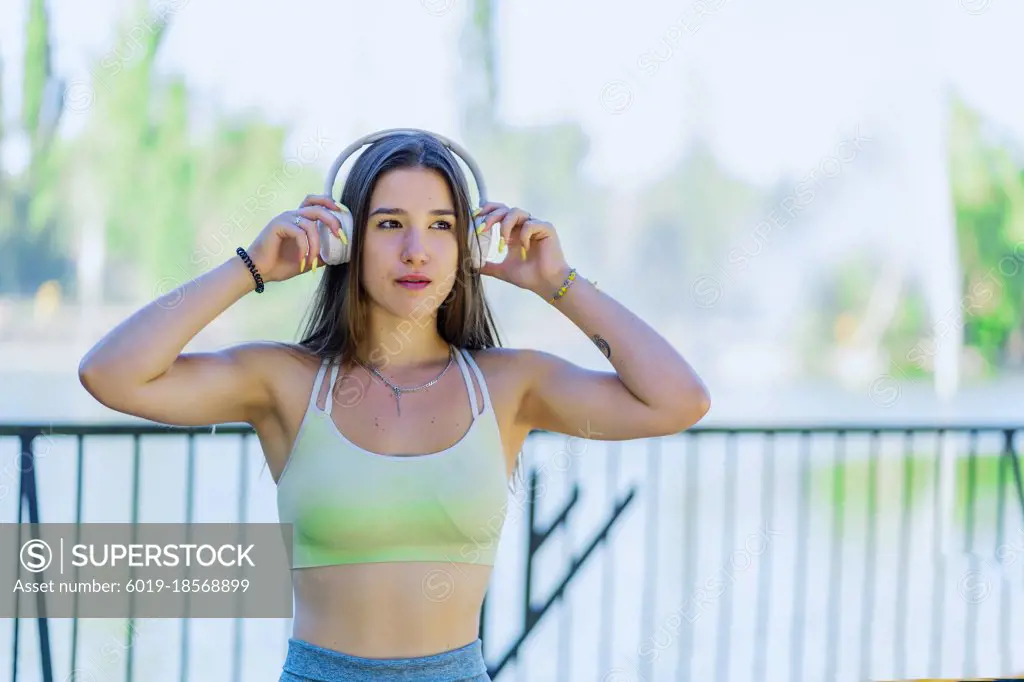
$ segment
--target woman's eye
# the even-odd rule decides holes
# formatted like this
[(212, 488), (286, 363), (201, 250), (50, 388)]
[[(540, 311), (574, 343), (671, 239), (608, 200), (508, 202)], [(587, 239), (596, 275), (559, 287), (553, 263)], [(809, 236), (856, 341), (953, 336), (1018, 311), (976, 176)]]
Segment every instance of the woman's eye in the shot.
[[(392, 219), (386, 219), (378, 222), (376, 227), (383, 229), (397, 229), (401, 228), (401, 223)], [(443, 230), (453, 230), (453, 225), (448, 221), (441, 220), (433, 223), (431, 227)]]

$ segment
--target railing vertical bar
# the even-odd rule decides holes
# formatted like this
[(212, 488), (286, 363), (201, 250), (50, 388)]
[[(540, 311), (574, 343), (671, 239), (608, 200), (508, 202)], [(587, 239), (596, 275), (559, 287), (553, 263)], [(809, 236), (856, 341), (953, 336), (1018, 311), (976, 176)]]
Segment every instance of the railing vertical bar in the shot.
[[(760, 563), (755, 633), (755, 650), (753, 662), (752, 679), (761, 681), (767, 677), (767, 650), (769, 635), (768, 627), (772, 576), (772, 553), (767, 545)], [(767, 529), (765, 534), (768, 538), (774, 519), (775, 465), (775, 433), (770, 430), (765, 433), (765, 447), (762, 451), (763, 474), (762, 479), (762, 516)]]
[[(683, 487), (684, 509), (683, 537), (680, 545), (683, 551), (682, 566), (683, 601), (681, 606), (685, 612), (687, 600), (691, 599), (696, 581), (696, 563), (700, 545), (698, 536), (697, 513), (700, 487), (698, 481), (700, 461), (698, 443), (699, 434), (691, 433), (684, 436), (685, 483)], [(687, 623), (682, 625), (676, 675), (677, 682), (691, 679), (692, 661), (694, 650), (694, 629), (693, 622), (686, 619)]]
[(996, 520), (996, 534), (994, 546), (994, 552), (1005, 543), (1005, 528), (1007, 472), (1009, 461), (1010, 449), (1012, 445), (1009, 441), (1012, 437), (1012, 432), (1006, 431), (1004, 435), (1004, 441), (1003, 450), (997, 461), (997, 481), (995, 522)]
[(934, 471), (935, 491), (933, 506), (933, 564), (935, 568), (932, 595), (933, 612), (929, 650), (929, 676), (935, 678), (940, 677), (943, 649), (942, 643), (945, 627), (945, 600), (946, 562), (942, 552), (943, 538), (943, 510), (942, 499), (938, 487), (940, 483), (946, 434), (944, 430), (939, 429), (937, 436)]
[[(195, 446), (195, 434), (190, 431), (187, 435), (187, 447), (186, 514), (185, 527), (186, 542), (191, 542), (191, 526), (194, 517), (195, 479), (195, 461), (196, 457)], [(181, 625), (180, 673), (180, 682), (186, 682), (189, 678), (189, 667), (190, 649), (189, 644), (190, 622), (189, 616), (190, 610), (190, 595), (186, 594), (184, 600), (184, 612)], [(188, 571), (186, 571), (186, 578), (188, 578)]]
[[(38, 525), (41, 520), (35, 463), (34, 439), (37, 434), (33, 432), (25, 432), (21, 436), (20, 476), (24, 500), (27, 505), (33, 539), (40, 539)], [(43, 682), (52, 682), (52, 659), (49, 634), (49, 620), (47, 615), (45, 594), (40, 590), (36, 595), (37, 614), (36, 618)], [(40, 584), (42, 575), (36, 572), (34, 581)], [(21, 500), (19, 496), (19, 518)]]
[[(243, 433), (240, 437), (239, 460), (239, 475), (238, 479), (239, 493), (237, 516), (241, 536), (240, 545), (246, 547), (246, 526), (248, 515), (249, 494), (247, 457), (248, 433)], [(240, 614), (244, 602), (243, 593), (239, 592), (236, 602), (237, 613), (233, 625), (233, 649), (232, 672), (234, 682), (241, 682), (241, 671), (243, 647), (243, 620)]]
[[(737, 434), (730, 430), (726, 436), (725, 471), (725, 488), (723, 496), (723, 530), (721, 550), (722, 554), (722, 571), (731, 576), (734, 584), (736, 567), (730, 564), (735, 551), (737, 516), (736, 512), (737, 460), (736, 444)], [(716, 652), (715, 679), (724, 682), (729, 679), (729, 671), (732, 622), (733, 589), (726, 585), (721, 597), (715, 650)]]
[(905, 431), (903, 459), (903, 486), (901, 506), (901, 522), (898, 558), (896, 600), (896, 617), (894, 643), (894, 677), (898, 679), (905, 678), (907, 636), (907, 603), (909, 587), (909, 558), (910, 552), (911, 498), (913, 486), (913, 431)]
[(970, 434), (967, 468), (967, 496), (964, 551), (969, 554), (974, 552), (974, 503), (977, 460), (978, 434), (977, 429), (971, 429)]
[[(645, 576), (641, 606), (641, 642), (648, 641), (653, 631), (655, 615), (655, 591), (657, 582), (659, 515), (659, 469), (661, 450), (661, 442), (659, 438), (648, 439), (647, 489), (650, 493), (647, 497), (647, 510), (644, 558), (645, 568)], [(641, 662), (641, 680), (653, 680), (652, 659), (648, 656), (643, 656)]]
[[(80, 530), (83, 513), (84, 477), (84, 434), (77, 434), (76, 439), (76, 474), (75, 545), (80, 543)], [(79, 630), (79, 594), (76, 590), (73, 602), (73, 609), (70, 670), (77, 671), (78, 638)], [(77, 585), (79, 576), (79, 567), (76, 563), (74, 570), (74, 578)]]
[[(525, 558), (524, 577), (523, 621), (524, 632), (532, 628), (534, 613), (534, 608), (532, 604), (533, 588), (533, 564), (536, 552), (539, 546), (540, 536), (537, 530), (537, 487), (541, 471), (535, 467), (531, 467), (527, 501), (527, 518), (528, 546)], [(517, 648), (515, 656), (517, 677), (521, 680), (525, 679), (526, 667), (525, 657), (521, 656), (522, 650)]]
[[(140, 493), (140, 469), (141, 435), (137, 432), (132, 435), (133, 445), (132, 501), (131, 514), (131, 542), (134, 546), (137, 542), (137, 534), (139, 519)], [(126, 643), (127, 652), (126, 657), (126, 681), (130, 682), (134, 681), (134, 650), (135, 614), (135, 591), (129, 593), (128, 641)], [(129, 572), (130, 580), (134, 579), (135, 572), (133, 565)]]
[[(32, 524), (32, 534), (35, 539), (39, 538), (39, 524), (42, 519), (39, 510), (39, 482), (36, 476), (36, 450), (35, 439), (39, 432), (28, 432), (23, 435), (23, 458), (28, 460), (28, 468), (22, 461), (22, 477), (26, 483), (26, 501), (29, 505), (29, 520)], [(36, 593), (36, 609), (39, 614), (36, 618), (36, 624), (39, 635), (39, 655), (42, 664), (43, 682), (53, 682), (53, 659), (50, 650), (50, 623), (46, 613), (46, 596), (41, 591)], [(42, 577), (40, 573), (36, 573), (36, 582), (39, 583)]]
[(803, 645), (806, 633), (806, 593), (808, 585), (807, 576), (807, 547), (809, 531), (810, 477), (810, 431), (802, 431), (801, 436), (801, 451), (799, 463), (799, 500), (796, 567), (794, 573), (793, 591), (795, 604), (792, 614), (790, 637), (790, 670), (789, 679), (800, 682), (804, 677)]
[[(573, 631), (572, 626), (572, 610), (571, 599), (563, 595), (560, 601), (560, 643), (559, 650), (558, 679), (567, 680), (572, 679), (572, 646), (571, 636)], [(563, 550), (562, 557), (566, 566), (571, 566), (573, 562), (575, 553), (575, 541), (571, 517), (567, 517), (562, 525), (563, 539), (562, 546)], [(578, 490), (578, 481), (577, 458), (567, 443), (566, 449), (570, 451), (569, 464), (567, 472), (566, 490), (574, 491)]]
[[(11, 678), (12, 682), (18, 682), (18, 668), (20, 633), (20, 595), (14, 598), (14, 611), (12, 657), (12, 669)], [(26, 491), (26, 483), (24, 475), (19, 475), (18, 493), (16, 497), (17, 509), (16, 517), (18, 526), (19, 545), (21, 543), (21, 531), (24, 513), (24, 502)], [(20, 579), (22, 571), (18, 552), (11, 552), (15, 569), (13, 574)], [(23, 450), (23, 440), (19, 435), (19, 471), (22, 464), (21, 457)]]
[[(1014, 435), (1010, 442), (1010, 453), (1012, 458), (1010, 463), (1014, 474), (1014, 479), (1021, 508), (1022, 515), (1024, 515), (1024, 475), (1021, 471), (1020, 460), (1020, 454), (1018, 451), (1018, 446), (1024, 439), (1018, 436), (1024, 435), (1022, 431), (1015, 429), (1013, 431)], [(1020, 570), (1018, 574), (1019, 584), (1024, 585), (1024, 561), (1014, 562), (1019, 566)], [(1007, 572), (1007, 580), (1012, 580), (1013, 576), (1010, 565), (1005, 568)], [(1021, 610), (1014, 610), (1018, 617), (1017, 624), (1024, 623), (1021, 619)], [(1024, 523), (1021, 524), (1021, 534), (1024, 534)]]
[(864, 589), (862, 594), (861, 607), (860, 666), (859, 679), (866, 680), (872, 678), (872, 643), (877, 560), (877, 543), (878, 521), (877, 514), (878, 466), (881, 435), (877, 430), (872, 432), (868, 464), (868, 483), (867, 492), (868, 498), (866, 516), (866, 536), (864, 566)]
[[(977, 558), (974, 552), (975, 548), (974, 526), (975, 518), (975, 503), (978, 445), (978, 429), (972, 429), (970, 433), (970, 444), (968, 456), (967, 477), (967, 501), (965, 533), (966, 537), (966, 549), (972, 574), (977, 575)], [(966, 600), (964, 673), (964, 677), (974, 677), (976, 668), (976, 639), (978, 614), (977, 599), (970, 598)]]
[(833, 680), (837, 678), (837, 667), (840, 612), (840, 604), (842, 600), (842, 546), (846, 492), (845, 485), (845, 465), (846, 433), (841, 430), (837, 433), (836, 447), (833, 452), (832, 521), (830, 555), (830, 573), (828, 589), (828, 619), (826, 641), (826, 680)]
[[(525, 558), (524, 575), (523, 622), (524, 633), (532, 628), (534, 614), (534, 609), (532, 605), (533, 585), (533, 565), (535, 554), (539, 546), (540, 538), (536, 524), (537, 488), (540, 472), (536, 467), (531, 467), (529, 475), (530, 481), (527, 492), (527, 523), (528, 545)], [(522, 650), (517, 648), (515, 652), (516, 669), (517, 677), (521, 680), (525, 679), (526, 671), (526, 658), (521, 656)]]
[(1012, 429), (1011, 432), (1008, 452), (1012, 469), (1014, 476), (1014, 484), (1020, 507), (1022, 524), (1024, 522), (1024, 474), (1021, 470), (1020, 456), (1017, 452), (1014, 443), (1014, 436), (1017, 432), (1017, 429)]
[[(1013, 433), (1010, 429), (1003, 432), (1004, 442), (1002, 456), (998, 457), (997, 478), (996, 543), (994, 551), (997, 562), (996, 567), (1002, 569), (1002, 561), (1000, 548), (1004, 546), (1006, 534), (1005, 523), (1007, 500), (1006, 490), (1007, 484), (1007, 475), (1012, 455), (1012, 443)], [(1006, 591), (1007, 581), (1005, 571), (999, 570), (999, 580), (1000, 632), (999, 636), (1000, 650), (1000, 672), (1009, 672), (1011, 660), (1009, 638), (1010, 620), (1008, 595)]]
[[(611, 645), (614, 608), (613, 600), (614, 596), (614, 567), (613, 554), (610, 549), (611, 544), (607, 538), (604, 544), (602, 578), (602, 606), (600, 646), (600, 658), (601, 664), (599, 670), (608, 671), (611, 667), (612, 649)], [(610, 444), (607, 462), (607, 481), (608, 499), (615, 500), (617, 495), (618, 481), (618, 467), (621, 449), (621, 442), (615, 441)]]

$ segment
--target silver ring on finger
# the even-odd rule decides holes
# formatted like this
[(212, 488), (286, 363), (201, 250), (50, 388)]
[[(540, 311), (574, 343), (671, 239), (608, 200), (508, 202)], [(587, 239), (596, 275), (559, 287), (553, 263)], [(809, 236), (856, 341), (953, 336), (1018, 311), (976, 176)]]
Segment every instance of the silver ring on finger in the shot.
[(295, 216), (295, 217), (293, 221), (296, 226), (301, 226), (301, 216)]

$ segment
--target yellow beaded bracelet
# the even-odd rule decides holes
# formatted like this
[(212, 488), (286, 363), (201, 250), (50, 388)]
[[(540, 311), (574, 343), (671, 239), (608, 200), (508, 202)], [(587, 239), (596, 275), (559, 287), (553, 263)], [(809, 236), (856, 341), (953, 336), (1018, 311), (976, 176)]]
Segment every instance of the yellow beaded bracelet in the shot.
[(576, 278), (576, 269), (572, 268), (569, 274), (551, 300), (552, 303), (563, 297)]

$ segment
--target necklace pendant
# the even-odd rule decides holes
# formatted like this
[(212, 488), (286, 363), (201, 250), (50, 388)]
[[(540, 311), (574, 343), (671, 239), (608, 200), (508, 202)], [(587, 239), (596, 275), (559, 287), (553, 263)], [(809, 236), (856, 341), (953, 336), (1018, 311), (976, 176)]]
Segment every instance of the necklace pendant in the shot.
[(396, 401), (396, 405), (397, 415), (400, 416), (400, 398), (401, 390), (396, 387), (393, 391)]

